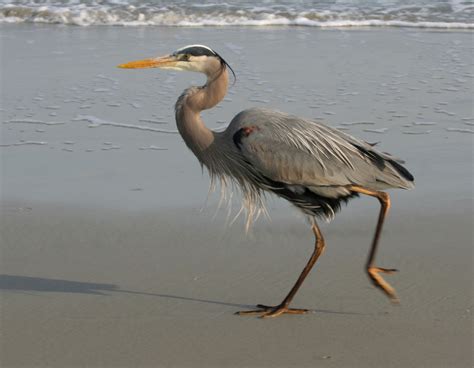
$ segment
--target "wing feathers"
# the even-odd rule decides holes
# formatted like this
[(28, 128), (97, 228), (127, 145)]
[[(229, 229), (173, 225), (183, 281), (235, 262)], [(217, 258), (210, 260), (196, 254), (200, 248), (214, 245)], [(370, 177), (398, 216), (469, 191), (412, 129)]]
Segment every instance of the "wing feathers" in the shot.
[[(413, 187), (413, 176), (391, 156), (378, 151), (371, 145), (342, 132), (324, 125), (278, 112), (264, 109), (250, 109), (242, 112), (236, 116), (227, 129), (232, 135), (233, 142), (247, 161), (257, 169), (262, 175), (275, 181), (293, 185), (303, 185), (313, 188), (359, 185), (376, 190), (392, 187), (407, 188)], [(327, 194), (327, 188), (323, 191)]]

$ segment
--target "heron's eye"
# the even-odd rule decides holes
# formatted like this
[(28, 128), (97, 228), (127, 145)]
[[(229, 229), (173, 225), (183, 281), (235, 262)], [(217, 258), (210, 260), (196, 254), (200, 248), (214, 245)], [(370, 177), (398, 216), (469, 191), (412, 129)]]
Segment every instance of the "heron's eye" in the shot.
[(188, 61), (190, 56), (189, 54), (181, 54), (179, 57), (180, 60), (183, 61)]

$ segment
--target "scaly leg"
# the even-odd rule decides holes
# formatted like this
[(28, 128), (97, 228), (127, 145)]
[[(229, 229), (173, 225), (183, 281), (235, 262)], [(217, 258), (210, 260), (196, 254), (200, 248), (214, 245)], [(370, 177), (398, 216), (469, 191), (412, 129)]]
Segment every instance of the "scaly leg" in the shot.
[(384, 221), (390, 207), (390, 198), (388, 194), (384, 192), (369, 190), (365, 188), (357, 186), (351, 186), (349, 189), (356, 192), (378, 198), (381, 205), (378, 221), (370, 252), (367, 260), (366, 269), (369, 277), (374, 285), (382, 290), (390, 299), (394, 303), (398, 303), (399, 301), (394, 288), (381, 277), (380, 273), (392, 274), (398, 270), (394, 269), (389, 269), (377, 267), (374, 266), (374, 261)]
[(297, 309), (289, 308), (289, 305), (300, 287), (326, 246), (320, 230), (314, 218), (312, 221), (312, 227), (315, 237), (315, 249), (308, 262), (294, 285), (286, 297), (279, 305), (275, 306), (257, 305), (258, 309), (249, 311), (245, 311), (235, 312), (239, 315), (258, 315), (263, 318), (274, 317), (284, 314), (303, 314), (309, 311), (306, 309)]

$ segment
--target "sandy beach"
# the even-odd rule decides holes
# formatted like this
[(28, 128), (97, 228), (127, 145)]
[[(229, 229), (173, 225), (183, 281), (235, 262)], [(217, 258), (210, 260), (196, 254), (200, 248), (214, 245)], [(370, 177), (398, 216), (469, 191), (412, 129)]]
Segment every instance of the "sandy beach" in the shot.
[[(398, 28), (362, 29), (322, 29), (302, 27), (195, 27), (71, 27), (1, 24), (0, 31), (1, 53), (1, 259), (0, 263), (1, 339), (0, 363), (2, 367), (472, 367), (473, 128), (474, 120), (472, 101), (474, 78), (472, 32)], [(369, 198), (354, 199), (330, 224), (321, 224), (328, 248), (294, 300), (294, 307), (310, 308), (312, 313), (266, 320), (233, 315), (258, 303), (278, 303), (291, 287), (313, 248), (312, 234), (305, 220), (283, 200), (270, 199), (268, 207), (272, 220), (260, 219), (246, 236), (242, 217), (231, 225), (226, 207), (217, 211), (218, 193), (207, 196), (209, 181), (175, 130), (173, 103), (185, 87), (205, 81), (200, 75), (153, 70), (123, 71), (114, 66), (130, 60), (165, 54), (192, 42), (206, 44), (219, 51), (237, 73), (237, 80), (220, 106), (202, 115), (212, 129), (222, 129), (243, 107), (264, 106), (327, 122), (369, 142), (380, 142), (380, 148), (404, 159), (416, 181), (415, 191), (391, 191), (393, 206), (385, 227), (377, 264), (401, 271), (387, 278), (400, 294), (401, 306), (393, 306), (369, 283), (363, 268), (378, 213), (377, 201)], [(239, 210), (239, 197), (235, 195), (232, 215)]]

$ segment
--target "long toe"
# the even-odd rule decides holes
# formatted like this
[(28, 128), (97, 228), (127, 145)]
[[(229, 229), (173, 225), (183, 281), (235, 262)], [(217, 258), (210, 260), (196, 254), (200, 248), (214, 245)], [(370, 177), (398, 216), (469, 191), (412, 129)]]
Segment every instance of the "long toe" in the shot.
[(396, 304), (400, 303), (394, 288), (387, 282), (383, 279), (380, 273), (384, 273), (391, 274), (397, 271), (396, 269), (388, 269), (376, 267), (369, 267), (367, 270), (369, 276), (372, 282), (375, 286), (379, 288), (388, 296), (392, 303)]
[(276, 308), (261, 315), (261, 318), (270, 318), (279, 316), (283, 314), (305, 314), (309, 312), (307, 309), (305, 309), (287, 308), (283, 307), (284, 308)]
[(236, 315), (249, 316), (253, 315), (257, 315), (262, 318), (270, 318), (279, 316), (285, 314), (303, 314), (308, 313), (308, 310), (306, 309), (289, 308), (281, 305), (275, 306), (269, 306), (258, 304), (257, 307), (258, 309), (247, 311), (240, 311), (235, 313)]
[(400, 271), (397, 269), (391, 268), (393, 269), (385, 268), (375, 267), (372, 269), (376, 269), (379, 272), (388, 274), (392, 274)]

